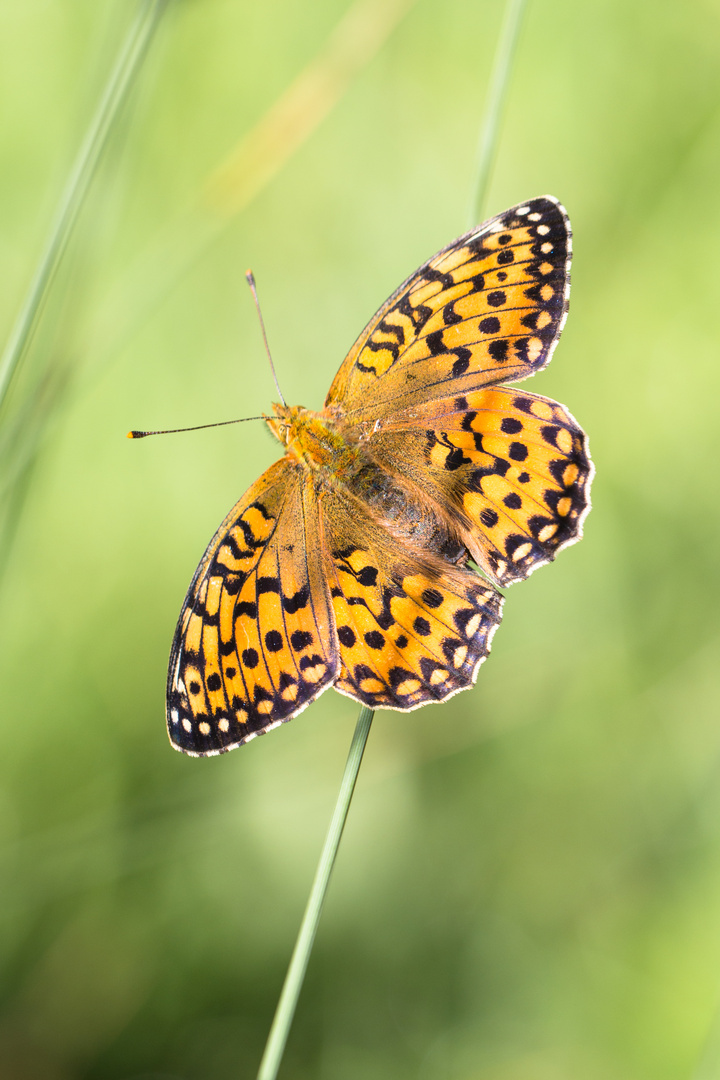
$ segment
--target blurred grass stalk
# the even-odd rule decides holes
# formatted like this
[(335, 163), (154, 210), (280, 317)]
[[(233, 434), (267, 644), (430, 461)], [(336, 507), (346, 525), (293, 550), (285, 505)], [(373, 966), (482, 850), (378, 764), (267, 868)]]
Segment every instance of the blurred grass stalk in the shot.
[(141, 0), (137, 11), (85, 136), (58, 205), (45, 246), (26, 297), (0, 360), (0, 408), (3, 403), (15, 373), (27, 353), (49, 292), (101, 158), (121, 110), (137, 78), (155, 30), (169, 0)]
[(527, 0), (508, 0), (489, 83), (486, 106), (480, 132), (475, 176), (468, 222), (469, 230), (482, 221), (486, 212), (487, 198), (510, 75), (514, 59)]
[(344, 771), (336, 804), (316, 872), (306, 908), (266, 1045), (258, 1074), (258, 1080), (275, 1080), (283, 1054), (304, 979), (329, 883), (348, 813), (374, 714), (373, 710), (363, 706), (360, 711)]
[(52, 220), (45, 246), (0, 360), (0, 414), (2, 418), (0, 453), (2, 460), (2, 515), (0, 519), (0, 581), (3, 577), (25, 503), (32, 484), (38, 450), (51, 417), (56, 413), (69, 385), (68, 362), (51, 365), (47, 356), (37, 381), (18, 402), (16, 416), (9, 416), (6, 406), (14, 379), (29, 354), (49, 296), (103, 155), (116, 127), (124, 105), (136, 83), (155, 31), (169, 0), (140, 0), (72, 167)]
[[(360, 711), (332, 819), (271, 1027), (256, 1080), (276, 1080), (309, 961), (329, 883), (349, 809), (374, 713), (363, 705)], [(481, 129), (477, 167), (473, 190), (471, 226), (483, 216), (499, 136), (501, 119), (510, 79), (521, 24), (527, 0), (508, 0), (495, 55)], [(277, 126), (280, 132), (291, 117), (280, 110)]]

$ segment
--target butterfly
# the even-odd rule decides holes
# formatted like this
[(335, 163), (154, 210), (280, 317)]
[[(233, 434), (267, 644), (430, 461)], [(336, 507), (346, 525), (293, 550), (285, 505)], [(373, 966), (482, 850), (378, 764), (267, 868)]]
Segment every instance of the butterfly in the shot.
[(265, 422), (286, 450), (233, 507), (208, 546), (188, 590), (173, 640), (167, 683), (167, 723), (172, 746), (193, 756), (213, 755), (232, 749), (296, 716), (330, 686), (368, 707), (408, 711), (472, 687), (501, 617), (502, 587), (523, 579), (581, 536), (593, 471), (585, 434), (561, 403), (505, 384), (532, 375), (548, 364), (567, 316), (571, 235), (567, 214), (557, 199), (542, 196), (509, 209), (455, 240), (415, 271), (372, 318), (340, 366), (321, 412), (275, 404)]

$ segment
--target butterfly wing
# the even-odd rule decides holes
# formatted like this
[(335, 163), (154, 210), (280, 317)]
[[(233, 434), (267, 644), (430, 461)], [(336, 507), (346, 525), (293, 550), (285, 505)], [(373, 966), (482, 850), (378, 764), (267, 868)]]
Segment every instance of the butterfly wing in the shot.
[(510, 209), (459, 238), (424, 264), (395, 292), (363, 331), (342, 365), (329, 391), (325, 407), (339, 406), (347, 419), (362, 425), (406, 407), (453, 393), (463, 393), (503, 381), (523, 379), (547, 365), (566, 318), (571, 245), (570, 226), (564, 209), (553, 197), (540, 197)]
[(167, 721), (171, 744), (188, 754), (205, 756), (229, 750), (295, 716), (337, 678), (339, 660), (329, 593), (317, 552), (319, 547), (319, 509), (311, 477), (285, 457), (268, 469), (231, 511), (212, 540), (196, 572), (181, 612), (170, 656), (167, 691)]
[(478, 565), (497, 583), (505, 586), (528, 576), (534, 569), (552, 560), (559, 550), (581, 538), (583, 521), (590, 507), (589, 490), (593, 474), (586, 436), (566, 409), (551, 399), (506, 387), (492, 387), (411, 407), (380, 423), (365, 445), (368, 453), (405, 484), (412, 483), (419, 504), (428, 503), (446, 515)]
[(334, 688), (372, 708), (390, 708), (406, 711), (447, 698), (473, 684), (480, 665), (489, 652), (492, 635), (501, 619), (502, 595), (473, 571), (441, 561), (408, 540), (400, 544), (362, 501), (346, 494), (342, 497), (327, 490), (322, 499), (323, 552), (327, 579), (330, 585), (342, 666)]

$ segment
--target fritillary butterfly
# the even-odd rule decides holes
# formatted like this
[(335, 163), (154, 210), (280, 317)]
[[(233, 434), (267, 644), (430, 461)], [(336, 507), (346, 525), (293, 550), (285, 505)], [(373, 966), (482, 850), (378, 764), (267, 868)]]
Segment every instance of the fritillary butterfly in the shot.
[(562, 404), (504, 384), (533, 374), (548, 364), (567, 315), (571, 242), (567, 214), (555, 198), (541, 197), (514, 207), (461, 236), (414, 272), (371, 320), (343, 362), (320, 412), (275, 404), (267, 425), (285, 448), (285, 456), (268, 469), (228, 514), (203, 556), (183, 604), (171, 652), (167, 690), (167, 717), (171, 744), (190, 755), (221, 754), (293, 718), (330, 685), (368, 707), (409, 710), (446, 699), (473, 684), (500, 620), (503, 599), (497, 588), (521, 580), (581, 536), (593, 471), (585, 434)]

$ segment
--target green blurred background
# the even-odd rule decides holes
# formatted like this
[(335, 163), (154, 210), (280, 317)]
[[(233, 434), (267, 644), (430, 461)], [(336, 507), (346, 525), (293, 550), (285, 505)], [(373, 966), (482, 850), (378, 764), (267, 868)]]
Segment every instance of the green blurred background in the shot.
[[(331, 690), (294, 722), (226, 757), (195, 761), (169, 749), (162, 711), (167, 656), (178, 610), (198, 559), (225, 512), (278, 453), (265, 428), (254, 424), (130, 444), (129, 427), (176, 427), (260, 412), (275, 397), (243, 271), (252, 266), (286, 399), (318, 408), (343, 355), (371, 313), (417, 264), (466, 228), (479, 121), (503, 7), (495, 0), (418, 0), (378, 46), (313, 133), (236, 217), (204, 208), (197, 192), (327, 42), (348, 1), (187, 0), (168, 7), (128, 107), (122, 114), (34, 344), (3, 416), (6, 487), (6, 557), (0, 626), (2, 757), (0, 765), (1, 1080), (218, 1080), (254, 1076), (339, 782), (358, 707)], [(720, 7), (717, 0), (665, 5), (645, 0), (532, 0), (524, 23), (487, 211), (553, 192), (570, 209), (576, 248), (570, 318), (552, 364), (530, 387), (565, 402), (588, 431), (598, 472), (584, 541), (508, 594), (504, 621), (474, 691), (414, 714), (378, 713), (281, 1076), (294, 1080), (654, 1080), (720, 1077), (720, 724), (718, 720), (718, 252), (720, 248)], [(5, 338), (29, 284), (60, 190), (134, 8), (121, 0), (6, 0), (0, 8), (0, 223), (0, 328)], [(388, 14), (366, 4), (370, 28)]]

